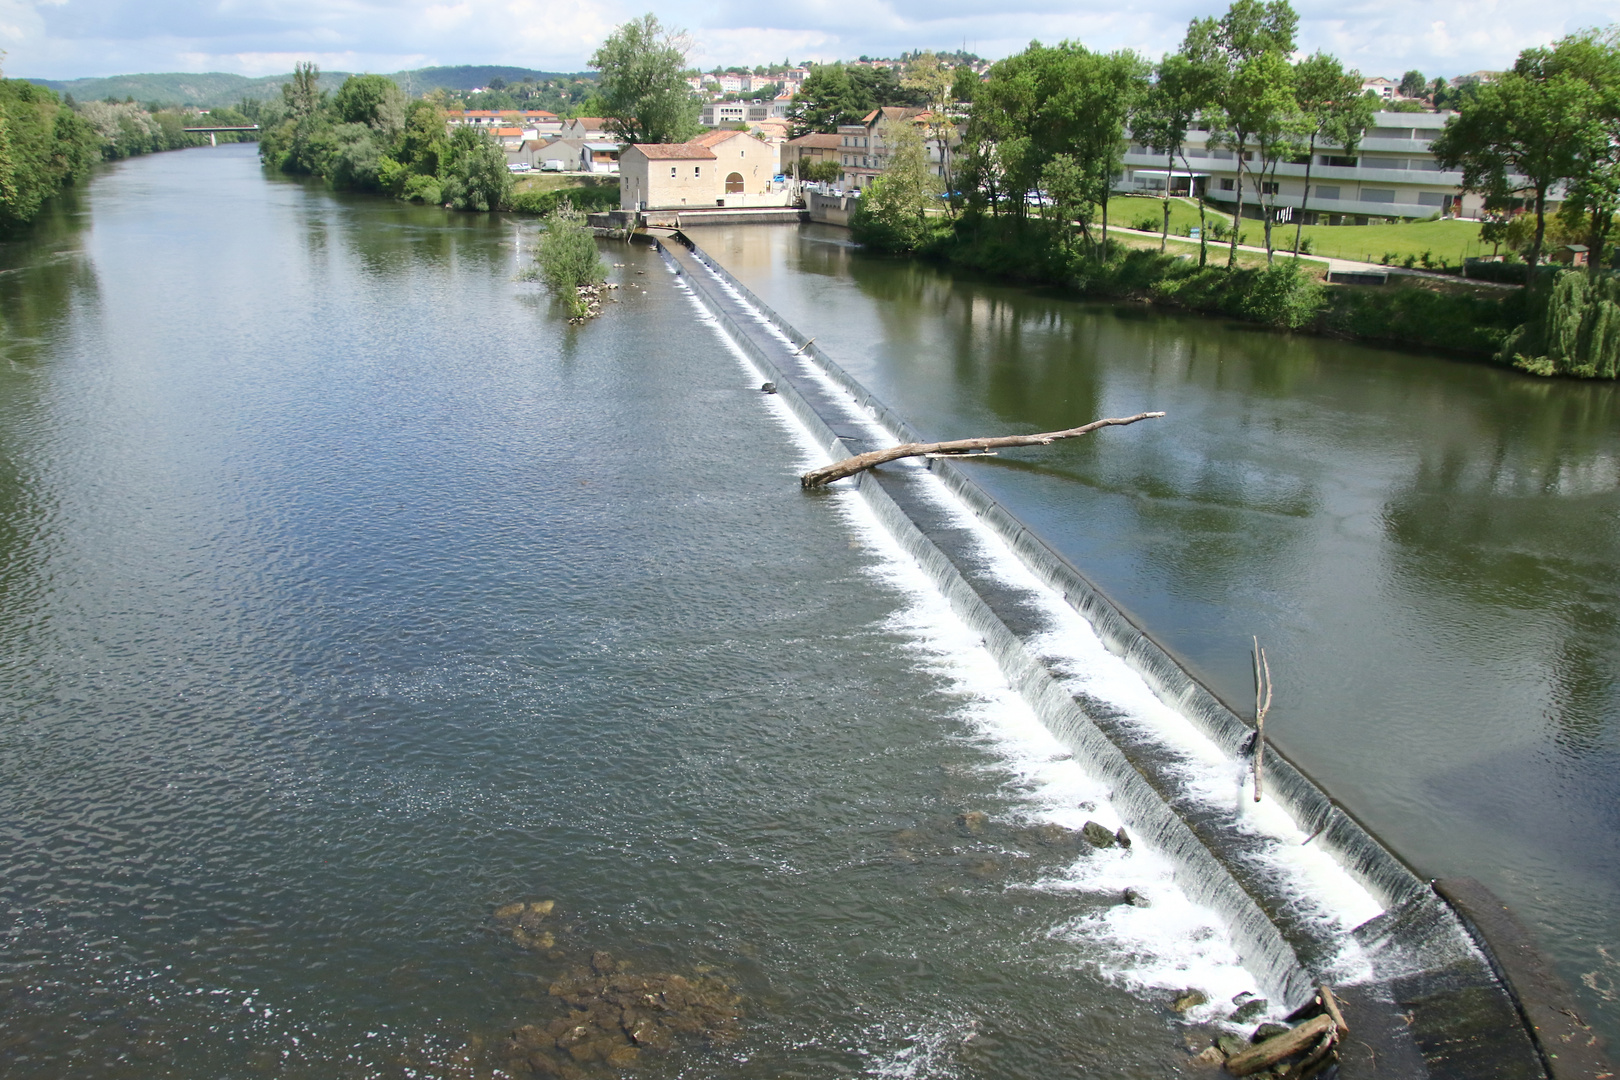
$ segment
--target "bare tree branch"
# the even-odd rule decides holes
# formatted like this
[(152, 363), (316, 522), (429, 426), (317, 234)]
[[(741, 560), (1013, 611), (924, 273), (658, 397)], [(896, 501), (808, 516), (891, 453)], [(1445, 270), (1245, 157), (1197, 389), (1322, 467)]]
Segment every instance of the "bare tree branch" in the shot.
[(1130, 417), (1100, 419), (1079, 427), (1053, 432), (1027, 435), (965, 439), (930, 443), (909, 443), (882, 450), (861, 454), (803, 474), (801, 483), (804, 488), (818, 487), (894, 460), (925, 455), (960, 455), (997, 448), (1048, 445), (1053, 442), (1085, 435), (1107, 426), (1123, 426), (1147, 419), (1164, 417), (1165, 412), (1145, 412)]

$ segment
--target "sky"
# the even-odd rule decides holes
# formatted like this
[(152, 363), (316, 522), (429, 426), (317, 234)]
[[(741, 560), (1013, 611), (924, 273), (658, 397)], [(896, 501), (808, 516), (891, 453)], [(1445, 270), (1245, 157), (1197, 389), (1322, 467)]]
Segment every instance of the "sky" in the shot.
[[(554, 71), (583, 71), (594, 48), (618, 23), (649, 10), (644, 1), (488, 0), (0, 0), (0, 47), (7, 76), (58, 79), (149, 72), (233, 72), (252, 76), (287, 73), (298, 60), (311, 59), (327, 70), (389, 72), (432, 65), (503, 64)], [(997, 60), (1035, 41), (1075, 39), (1094, 49), (1132, 48), (1156, 58), (1179, 43), (1190, 18), (1223, 12), (1226, 0), (991, 0), (805, 0), (773, 4), (735, 0), (667, 0), (650, 8), (667, 25), (688, 31), (693, 41), (692, 61), (699, 67), (896, 55), (909, 49), (966, 49)], [(1613, 0), (1568, 0), (1556, 4), (1517, 0), (1430, 0), (1424, 4), (1368, 0), (1293, 0), (1301, 16), (1300, 48), (1330, 51), (1365, 74), (1395, 77), (1414, 67), (1430, 77), (1506, 68), (1521, 49), (1617, 19)]]

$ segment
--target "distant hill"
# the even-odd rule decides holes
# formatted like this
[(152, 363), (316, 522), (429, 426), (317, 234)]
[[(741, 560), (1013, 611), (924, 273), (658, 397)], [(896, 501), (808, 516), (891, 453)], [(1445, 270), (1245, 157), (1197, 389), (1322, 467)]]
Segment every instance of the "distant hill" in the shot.
[[(231, 105), (245, 97), (263, 99), (278, 96), (282, 84), (291, 80), (291, 73), (257, 78), (218, 72), (139, 74), (69, 80), (29, 80), (81, 101), (133, 97), (136, 101), (209, 107)], [(485, 86), (497, 76), (512, 84), (530, 76), (537, 81), (574, 75), (506, 66), (465, 65), (428, 68), (394, 73), (389, 76), (413, 96), (441, 88), (463, 91)], [(350, 73), (322, 71), (320, 83), (323, 90), (335, 91)]]

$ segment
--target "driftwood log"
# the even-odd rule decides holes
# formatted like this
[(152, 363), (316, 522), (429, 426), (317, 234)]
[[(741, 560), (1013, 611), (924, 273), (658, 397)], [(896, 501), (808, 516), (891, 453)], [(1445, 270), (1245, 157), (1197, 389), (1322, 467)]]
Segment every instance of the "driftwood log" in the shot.
[(1336, 1032), (1336, 1026), (1332, 1017), (1320, 1014), (1285, 1033), (1279, 1034), (1227, 1059), (1225, 1069), (1234, 1076), (1245, 1076), (1258, 1071), (1303, 1051), (1328, 1033)]
[(848, 458), (801, 475), (801, 485), (806, 488), (818, 487), (892, 461), (910, 457), (933, 455), (960, 455), (1003, 448), (1048, 445), (1055, 441), (1082, 436), (1105, 427), (1129, 425), (1147, 419), (1163, 417), (1165, 412), (1146, 412), (1129, 417), (1100, 419), (1076, 428), (1037, 434), (963, 439), (930, 443), (909, 443)]
[(1350, 1030), (1343, 1016), (1335, 996), (1329, 986), (1322, 984), (1319, 988), (1318, 997), (1326, 1014), (1334, 1021), (1338, 1038), (1342, 1039), (1348, 1035)]

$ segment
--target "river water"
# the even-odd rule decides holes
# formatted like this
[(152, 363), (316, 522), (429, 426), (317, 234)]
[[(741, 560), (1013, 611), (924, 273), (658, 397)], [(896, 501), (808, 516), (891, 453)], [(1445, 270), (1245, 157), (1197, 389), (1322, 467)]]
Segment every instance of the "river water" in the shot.
[(929, 439), (1062, 429), (1099, 417), (1165, 409), (1167, 419), (962, 466), (1055, 549), (1062, 552), (1242, 715), (1253, 715), (1250, 637), (1265, 645), (1277, 690), (1267, 732), (1289, 755), (1426, 876), (1470, 875), (1484, 882), (1530, 924), (1613, 1047), (1620, 1038), (1620, 385), (1548, 381), (1441, 357), (1262, 331), (1252, 327), (1017, 288), (925, 264), (862, 255), (836, 227), (694, 229), (699, 244)]
[[(801, 493), (806, 445), (650, 248), (605, 246), (621, 288), (601, 320), (573, 329), (541, 290), (512, 280), (532, 249), (534, 224), (349, 197), (260, 172), (251, 145), (170, 153), (109, 166), (26, 239), (0, 246), (0, 1065), (6, 1077), (484, 1076), (505, 1061), (500, 1043), (515, 1026), (562, 1016), (547, 986), (603, 950), (640, 973), (720, 977), (742, 998), (740, 1027), (643, 1058), (641, 1075), (717, 1077), (1175, 1075), (1205, 1031), (1167, 1011), (1172, 991), (1197, 985), (1220, 1003), (1254, 987), (1213, 915), (1188, 903), (1151, 849), (1081, 855), (1067, 833), (1091, 818), (1116, 826), (1107, 798), (1007, 689), (990, 658), (849, 495)], [(556, 908), (523, 943), (493, 913), (509, 903), (549, 900)], [(1129, 886), (1154, 906), (1121, 904)]]
[[(0, 1066), (6, 1076), (484, 1076), (503, 1064), (506, 1032), (563, 1015), (549, 984), (604, 950), (636, 972), (720, 977), (742, 998), (737, 1030), (642, 1057), (645, 1077), (1177, 1075), (1218, 1008), (1171, 1015), (1171, 993), (1195, 985), (1220, 1003), (1253, 988), (1213, 915), (1188, 903), (1153, 850), (1080, 855), (1063, 830), (1115, 820), (1105, 792), (1040, 729), (979, 647), (849, 495), (804, 495), (794, 478), (815, 456), (650, 249), (605, 245), (619, 289), (603, 318), (574, 329), (540, 289), (512, 280), (533, 247), (533, 224), (345, 196), (263, 173), (248, 146), (182, 151), (113, 165), (0, 259)], [(1616, 937), (1614, 612), (1616, 401), (1611, 388), (1541, 385), (1470, 367), (1075, 303), (852, 256), (835, 233), (777, 227), (714, 236), (717, 254), (924, 430), (948, 435), (1161, 406), (1173, 419), (987, 469), (984, 480), (1230, 697), (1242, 698), (1243, 643), (1261, 633), (1279, 678), (1279, 741), (1424, 868), (1482, 876), (1552, 936), (1567, 971), (1601, 1004), (1615, 974), (1596, 949)], [(494, 911), (537, 899), (557, 905), (526, 943)]]

